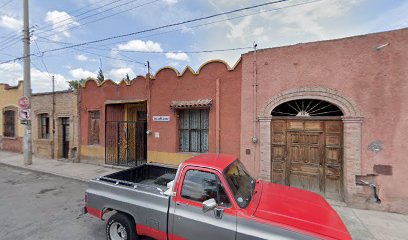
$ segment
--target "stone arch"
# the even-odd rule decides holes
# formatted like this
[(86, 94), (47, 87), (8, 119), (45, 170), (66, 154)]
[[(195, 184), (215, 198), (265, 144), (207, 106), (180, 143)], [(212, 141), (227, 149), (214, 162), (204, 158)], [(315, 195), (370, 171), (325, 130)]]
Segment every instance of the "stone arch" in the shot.
[(265, 102), (258, 115), (260, 134), (259, 140), (260, 144), (260, 170), (259, 177), (269, 181), (271, 176), (271, 122), (273, 118), (271, 113), (274, 108), (281, 104), (292, 100), (301, 99), (314, 99), (327, 101), (339, 107), (343, 114), (342, 118), (343, 124), (343, 185), (344, 201), (351, 202), (352, 197), (361, 193), (362, 188), (356, 185), (355, 176), (361, 174), (361, 163), (362, 145), (361, 141), (362, 137), (361, 129), (363, 118), (361, 113), (354, 101), (335, 90), (321, 87), (303, 87), (305, 88), (291, 89), (282, 92), (272, 97)]
[(284, 91), (268, 100), (264, 105), (260, 112), (259, 117), (270, 117), (271, 113), (274, 108), (281, 104), (292, 100), (301, 99), (314, 99), (323, 100), (331, 103), (335, 105), (340, 108), (343, 113), (345, 117), (361, 117), (361, 114), (356, 105), (352, 100), (347, 97), (342, 95), (336, 90), (319, 87), (311, 87), (307, 88), (292, 89)]

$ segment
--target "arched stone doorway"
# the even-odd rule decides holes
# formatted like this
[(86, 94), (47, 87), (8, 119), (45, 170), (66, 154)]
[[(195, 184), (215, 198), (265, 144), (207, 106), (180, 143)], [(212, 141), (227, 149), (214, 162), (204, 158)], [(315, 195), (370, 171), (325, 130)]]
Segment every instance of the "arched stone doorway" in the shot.
[[(347, 202), (351, 201), (352, 196), (360, 192), (362, 188), (355, 184), (355, 176), (361, 174), (361, 128), (362, 118), (354, 103), (334, 90), (318, 87), (287, 90), (269, 99), (264, 105), (259, 115), (260, 129), (260, 178), (269, 181), (279, 182), (283, 184), (296, 186), (318, 192), (325, 193), (329, 186), (328, 197), (342, 198)], [(299, 104), (302, 100), (306, 105), (315, 101), (330, 104), (326, 109), (334, 116), (312, 116), (302, 113), (301, 105), (297, 108), (298, 112), (287, 112), (291, 115), (282, 116), (282, 107), (287, 103)], [(293, 154), (298, 154), (298, 159), (293, 170), (291, 166), (275, 164), (277, 157), (272, 155), (276, 151), (282, 151), (281, 158), (287, 158), (288, 154), (292, 154), (289, 158), (294, 159)], [(304, 148), (314, 149), (302, 154), (319, 154), (306, 159), (304, 166), (299, 159), (303, 159), (301, 151), (296, 149), (300, 149), (302, 144)], [(276, 139), (286, 144), (280, 150), (276, 150)], [(326, 145), (334, 147), (341, 150), (327, 153)], [(321, 182), (326, 177), (335, 179), (334, 181), (330, 180)], [(313, 160), (318, 160), (319, 164), (312, 166)], [(278, 133), (286, 135), (284, 140)], [(290, 153), (293, 142), (294, 153)], [(291, 171), (299, 175), (293, 174), (284, 171)], [(327, 139), (326, 135), (335, 137)], [(324, 166), (325, 162), (329, 162), (328, 166)], [(292, 108), (286, 104), (286, 109)], [(289, 120), (291, 118), (298, 117), (298, 119)], [(307, 178), (307, 173), (313, 173)], [(317, 166), (322, 163), (323, 160), (323, 166)], [(282, 172), (280, 176), (276, 172)], [(333, 163), (333, 159), (338, 159)], [(335, 172), (340, 169), (340, 173)], [(334, 157), (336, 153), (338, 158)], [(325, 157), (329, 156), (330, 160)], [(301, 181), (305, 180), (306, 184)]]
[(343, 130), (341, 118), (343, 114), (341, 110), (335, 105), (326, 101), (313, 99), (297, 99), (282, 103), (272, 110), (271, 133), (271, 182), (290, 186), (312, 191), (333, 199), (342, 199), (342, 178), (343, 174), (342, 161), (342, 140)]

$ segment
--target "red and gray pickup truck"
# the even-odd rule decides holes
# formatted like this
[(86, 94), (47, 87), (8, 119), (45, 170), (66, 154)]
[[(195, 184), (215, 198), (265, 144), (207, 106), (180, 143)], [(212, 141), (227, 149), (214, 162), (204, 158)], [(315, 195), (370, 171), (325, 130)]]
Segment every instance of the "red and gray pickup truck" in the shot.
[(146, 236), (156, 239), (178, 240), (183, 239), (223, 240), (282, 239), (352, 239), (341, 219), (332, 207), (320, 196), (311, 192), (254, 179), (236, 157), (222, 154), (204, 154), (184, 161), (178, 168), (167, 167), (162, 165), (147, 164), (95, 179), (90, 181), (85, 197), (86, 203), (85, 212), (102, 219), (107, 212), (114, 211), (106, 225), (106, 231), (107, 239), (136, 239), (140, 236)]

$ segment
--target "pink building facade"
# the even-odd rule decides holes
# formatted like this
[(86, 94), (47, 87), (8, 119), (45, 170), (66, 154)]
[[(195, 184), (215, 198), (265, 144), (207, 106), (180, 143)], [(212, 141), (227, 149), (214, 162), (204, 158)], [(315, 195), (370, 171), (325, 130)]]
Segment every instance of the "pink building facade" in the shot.
[(408, 124), (408, 55), (408, 29), (393, 31), (328, 41), (309, 43), (250, 52), (242, 56), (241, 134), (240, 155), (241, 159), (252, 173), (265, 180), (312, 190), (328, 197), (344, 201), (353, 206), (399, 212), (408, 212), (408, 176), (407, 148)]

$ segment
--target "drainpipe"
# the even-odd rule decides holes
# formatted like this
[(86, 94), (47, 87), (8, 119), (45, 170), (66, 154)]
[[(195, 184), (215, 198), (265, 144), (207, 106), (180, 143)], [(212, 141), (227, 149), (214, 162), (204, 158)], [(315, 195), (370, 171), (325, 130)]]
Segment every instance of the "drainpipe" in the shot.
[(51, 149), (52, 147), (51, 156), (53, 160), (55, 156), (55, 78), (56, 77), (52, 76), (52, 142)]
[(257, 85), (258, 87), (257, 78), (257, 46), (256, 42), (253, 43), (254, 51), (253, 71), (253, 76), (254, 80), (253, 85), (253, 132), (252, 143), (254, 144), (253, 163), (253, 174), (256, 175), (255, 173), (256, 169), (256, 157), (257, 151), (256, 153), (258, 139), (257, 138), (257, 132), (256, 134), (257, 126)]
[(218, 77), (216, 80), (216, 153), (220, 153), (220, 80)]

